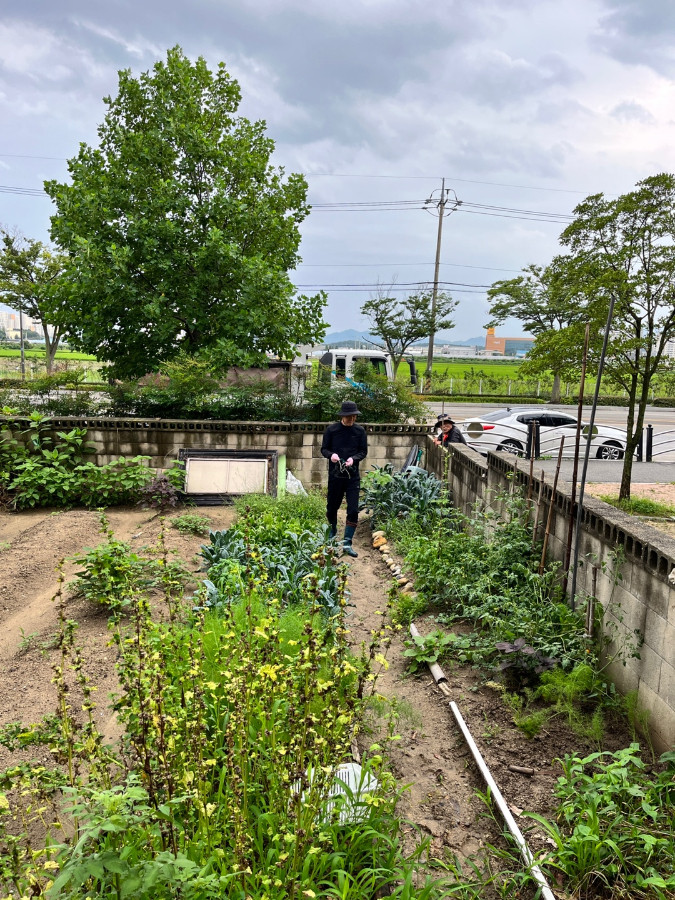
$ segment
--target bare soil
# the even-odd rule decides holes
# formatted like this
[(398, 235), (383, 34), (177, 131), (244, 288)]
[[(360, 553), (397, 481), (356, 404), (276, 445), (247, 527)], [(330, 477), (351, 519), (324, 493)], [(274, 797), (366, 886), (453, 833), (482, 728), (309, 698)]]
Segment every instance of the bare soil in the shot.
[[(63, 558), (66, 583), (77, 569), (69, 558), (101, 542), (99, 517), (96, 512), (84, 510), (56, 511), (40, 510), (15, 513), (0, 512), (0, 578), (0, 726), (11, 722), (36, 723), (56, 710), (56, 690), (51, 681), (56, 652), (49, 645), (57, 627), (57, 614), (53, 599), (58, 586), (57, 566)], [(76, 640), (82, 650), (86, 673), (97, 688), (97, 716), (105, 738), (111, 739), (116, 731), (109, 705), (109, 695), (117, 688), (114, 649), (109, 646), (106, 610), (83, 599), (68, 599), (66, 615), (78, 623)], [(152, 510), (132, 509), (110, 509), (107, 514), (117, 537), (130, 542), (134, 550), (155, 544), (160, 530), (160, 518)], [(166, 545), (195, 570), (192, 560), (204, 538), (182, 535), (173, 527), (166, 530)], [(227, 527), (235, 516), (233, 507), (204, 507), (198, 512), (209, 517), (213, 528)], [(44, 747), (25, 755), (45, 762), (50, 756)], [(10, 763), (10, 752), (0, 746), (0, 770)], [(181, 514), (180, 510), (170, 514), (169, 518)]]

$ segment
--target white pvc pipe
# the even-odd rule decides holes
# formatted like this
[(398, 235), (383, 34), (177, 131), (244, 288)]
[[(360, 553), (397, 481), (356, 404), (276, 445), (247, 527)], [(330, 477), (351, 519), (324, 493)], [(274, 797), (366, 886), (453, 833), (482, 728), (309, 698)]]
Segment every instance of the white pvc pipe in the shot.
[(455, 702), (451, 700), (450, 707), (466, 741), (477, 765), (506, 824), (518, 845), (525, 864), (535, 880), (541, 888), (543, 897), (547, 900), (556, 900), (556, 899), (539, 867), (534, 862), (534, 858), (504, 799), (485, 762)]

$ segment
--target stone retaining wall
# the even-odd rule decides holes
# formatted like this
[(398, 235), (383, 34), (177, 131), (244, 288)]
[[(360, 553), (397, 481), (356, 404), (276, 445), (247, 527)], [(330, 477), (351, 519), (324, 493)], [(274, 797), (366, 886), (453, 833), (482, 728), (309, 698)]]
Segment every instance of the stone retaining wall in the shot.
[[(639, 645), (639, 657), (611, 663), (608, 671), (621, 693), (638, 691), (639, 708), (649, 713), (649, 726), (655, 746), (659, 751), (675, 748), (675, 588), (668, 578), (675, 569), (675, 539), (596, 498), (585, 495), (579, 558), (584, 560), (578, 571), (577, 594), (586, 597), (593, 594), (603, 606), (605, 636), (611, 640), (607, 650), (608, 658), (628, 642)], [(489, 453), (487, 459), (463, 445), (451, 445), (448, 481), (457, 507), (468, 513), (477, 499), (496, 507), (496, 494), (516, 485), (527, 491), (530, 463), (504, 454)], [(571, 504), (570, 485), (560, 481), (553, 497), (552, 476), (543, 478), (535, 463), (532, 496), (535, 509), (542, 486), (539, 522), (545, 524), (551, 502), (554, 506), (548, 549), (550, 559), (564, 561)], [(446, 465), (446, 452), (428, 440), (427, 467), (441, 476)]]
[[(88, 439), (95, 444), (97, 451), (95, 459), (98, 464), (104, 464), (120, 457), (149, 456), (151, 468), (166, 469), (184, 448), (243, 450), (258, 450), (275, 449), (286, 456), (286, 467), (306, 485), (322, 485), (327, 481), (327, 463), (320, 453), (323, 433), (328, 423), (298, 422), (246, 422), (103, 418), (53, 417), (50, 421), (52, 432), (68, 431), (76, 427), (87, 429)], [(426, 438), (431, 429), (427, 425), (364, 424), (368, 434), (369, 453), (361, 468), (363, 474), (372, 466), (390, 462), (400, 468), (414, 444), (426, 448)], [(25, 428), (25, 420), (16, 418), (17, 426)]]

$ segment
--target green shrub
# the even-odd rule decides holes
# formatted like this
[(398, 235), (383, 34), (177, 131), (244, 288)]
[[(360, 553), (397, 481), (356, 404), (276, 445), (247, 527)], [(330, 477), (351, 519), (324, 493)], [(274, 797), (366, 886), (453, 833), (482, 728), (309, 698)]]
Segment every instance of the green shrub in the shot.
[(447, 498), (442, 489), (442, 483), (435, 475), (419, 469), (402, 472), (395, 472), (392, 463), (381, 467), (374, 466), (364, 477), (361, 498), (360, 509), (372, 510), (373, 522), (383, 524), (393, 519), (414, 515), (418, 520), (418, 527), (423, 530), (432, 527), (437, 517), (448, 513)]
[(149, 585), (151, 579), (147, 577), (148, 562), (130, 550), (130, 544), (110, 537), (106, 542), (100, 544), (93, 548), (86, 548), (83, 553), (73, 557), (72, 561), (83, 568), (75, 574), (74, 579), (68, 586), (73, 595), (115, 609), (126, 603), (133, 592)]
[(557, 812), (558, 826), (535, 814), (527, 814), (544, 827), (556, 846), (546, 863), (566, 875), (568, 893), (586, 897), (613, 896), (666, 898), (675, 891), (675, 822), (673, 818), (673, 804), (675, 800), (675, 752), (664, 753), (661, 759), (662, 770), (654, 774), (648, 773), (639, 754), (639, 745), (635, 743), (628, 748), (612, 753), (595, 753), (583, 758), (568, 754), (561, 762), (564, 774), (558, 779), (556, 794), (560, 801)]
[(145, 462), (150, 458), (138, 456), (128, 460), (123, 457), (103, 466), (87, 463), (72, 468), (56, 463), (52, 465), (31, 457), (16, 467), (14, 477), (7, 487), (15, 493), (14, 503), (17, 508), (44, 506), (69, 506), (81, 504), (93, 508), (136, 502), (144, 485), (153, 477)]
[(185, 513), (171, 519), (171, 525), (184, 535), (204, 536), (208, 531), (210, 526), (210, 519), (197, 513)]
[(564, 670), (571, 670), (577, 663), (588, 661), (588, 643), (582, 618), (563, 601), (558, 583), (557, 565), (548, 566), (541, 577), (538, 573), (540, 548), (532, 549), (531, 531), (525, 515), (525, 503), (516, 496), (503, 495), (494, 500), (504, 508), (503, 516), (489, 511), (474, 511), (471, 516), (465, 516), (455, 509), (430, 531), (413, 515), (388, 528), (404, 555), (406, 568), (413, 573), (416, 590), (430, 606), (442, 610), (438, 620), (447, 623), (468, 622), (475, 626), (473, 634), (473, 657), (475, 664), (494, 665), (497, 642), (514, 642), (522, 638), (540, 656), (557, 659)]
[(452, 656), (461, 663), (465, 662), (470, 660), (471, 639), (464, 635), (459, 635), (438, 630), (434, 630), (425, 635), (417, 635), (404, 642), (405, 648), (403, 655), (409, 660), (408, 665), (411, 672), (415, 673), (421, 670), (426, 670), (427, 666)]
[[(80, 504), (91, 507), (135, 502), (145, 484), (153, 477), (146, 465), (148, 457), (138, 456), (128, 460), (123, 457), (106, 465), (100, 466), (84, 460), (85, 456), (95, 452), (93, 444), (87, 441), (87, 430), (76, 428), (68, 432), (57, 432), (56, 441), (51, 438), (48, 419), (33, 412), (16, 437), (17, 422), (4, 422), (0, 424), (0, 488), (13, 493), (12, 502), (18, 508), (45, 506), (68, 506)], [(3, 410), (10, 414), (14, 410)]]

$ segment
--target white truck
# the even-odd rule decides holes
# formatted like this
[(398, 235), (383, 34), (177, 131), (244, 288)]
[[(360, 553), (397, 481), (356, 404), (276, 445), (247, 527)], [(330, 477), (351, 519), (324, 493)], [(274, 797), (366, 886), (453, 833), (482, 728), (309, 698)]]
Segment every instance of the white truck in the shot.
[[(376, 348), (367, 349), (333, 348), (324, 352), (319, 359), (319, 368), (320, 378), (328, 380), (343, 380), (350, 379), (352, 375), (353, 363), (357, 360), (368, 360), (378, 374), (384, 375), (393, 381), (394, 376), (393, 367), (390, 355)], [(401, 366), (409, 366), (410, 384), (417, 385), (417, 375), (414, 358), (405, 356), (401, 362)]]

